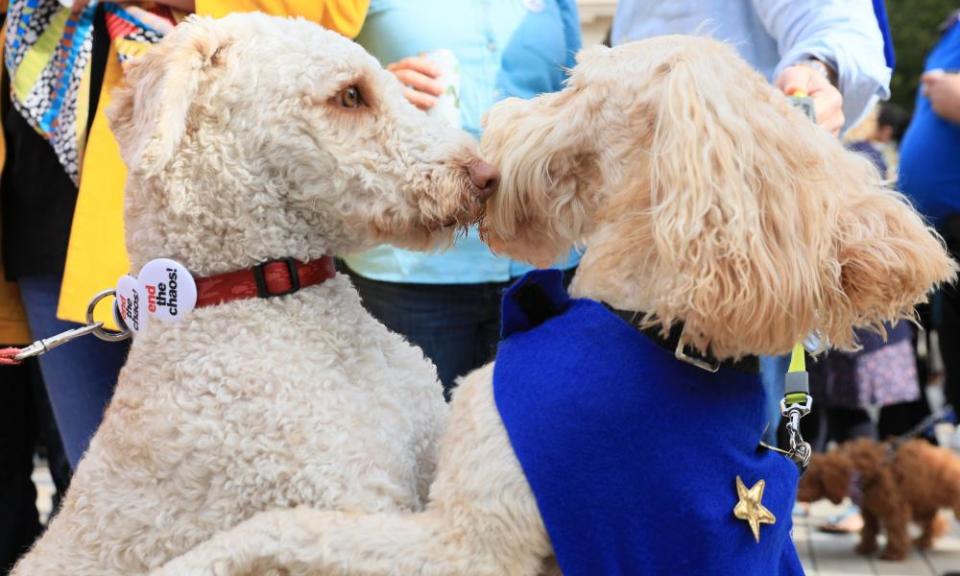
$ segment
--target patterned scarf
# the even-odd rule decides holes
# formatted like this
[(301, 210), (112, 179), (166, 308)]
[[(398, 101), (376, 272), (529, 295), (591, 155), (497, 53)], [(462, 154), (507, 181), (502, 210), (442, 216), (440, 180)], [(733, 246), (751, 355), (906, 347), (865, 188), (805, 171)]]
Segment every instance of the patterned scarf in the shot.
[[(71, 16), (70, 9), (56, 0), (14, 0), (9, 8), (6, 23), (5, 65), (10, 78), (12, 104), (35, 130), (50, 142), (61, 164), (74, 183), (78, 184), (87, 127), (93, 38), (93, 27), (97, 4), (94, 0), (77, 16)], [(163, 37), (177, 22), (168, 7), (152, 5), (136, 6), (107, 2), (103, 4), (108, 33), (122, 63), (140, 54)]]

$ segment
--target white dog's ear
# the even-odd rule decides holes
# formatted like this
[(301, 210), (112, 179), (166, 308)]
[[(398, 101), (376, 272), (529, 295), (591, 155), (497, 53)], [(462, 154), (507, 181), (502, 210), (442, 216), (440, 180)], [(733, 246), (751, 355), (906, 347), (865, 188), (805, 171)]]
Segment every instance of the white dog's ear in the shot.
[(220, 64), (223, 49), (228, 43), (212, 25), (213, 19), (193, 16), (178, 26), (159, 44), (140, 57), (126, 64), (124, 84), (112, 92), (112, 101), (107, 113), (111, 127), (119, 143), (121, 154), (129, 169), (142, 177), (154, 176), (162, 171), (175, 156), (177, 148), (188, 128), (190, 111), (206, 73)]

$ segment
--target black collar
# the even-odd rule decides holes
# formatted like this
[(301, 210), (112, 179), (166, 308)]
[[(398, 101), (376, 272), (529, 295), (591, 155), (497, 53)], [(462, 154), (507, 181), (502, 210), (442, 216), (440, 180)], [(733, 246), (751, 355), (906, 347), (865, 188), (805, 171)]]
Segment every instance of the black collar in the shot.
[[(660, 325), (642, 328), (636, 322), (644, 316), (642, 312), (619, 310), (605, 304), (608, 309), (652, 341), (672, 354), (676, 354), (684, 326), (682, 322), (674, 323), (667, 337), (662, 336)], [(727, 368), (749, 373), (759, 373), (759, 360), (757, 356), (746, 356), (735, 361), (731, 360), (718, 361), (711, 354), (703, 355), (695, 351), (683, 351), (684, 359), (677, 355), (678, 359), (709, 371), (714, 371)]]

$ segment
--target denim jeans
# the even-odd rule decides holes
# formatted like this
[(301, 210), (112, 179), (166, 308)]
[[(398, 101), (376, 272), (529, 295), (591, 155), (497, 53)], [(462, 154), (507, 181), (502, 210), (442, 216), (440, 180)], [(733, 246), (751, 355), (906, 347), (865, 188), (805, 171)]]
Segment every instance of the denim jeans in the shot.
[[(500, 330), (500, 303), (503, 292), (513, 281), (472, 284), (417, 284), (374, 281), (360, 276), (341, 265), (341, 269), (349, 274), (362, 299), (364, 307), (390, 330), (404, 336), (413, 344), (421, 348), (425, 354), (436, 366), (448, 400), (458, 378), (487, 363), (494, 358)], [(565, 272), (565, 282), (570, 282), (574, 269)]]
[[(109, 343), (88, 335), (53, 350), (40, 357), (40, 368), (69, 463), (74, 470), (98, 426), (115, 387), (119, 371), (126, 359), (129, 342)], [(62, 277), (53, 275), (20, 277), (18, 282), (32, 338), (48, 337), (65, 330), (77, 327), (77, 324), (57, 319), (56, 314)]]
[(762, 439), (770, 445), (777, 446), (777, 431), (781, 420), (780, 401), (784, 398), (785, 382), (785, 375), (788, 369), (790, 361), (790, 355), (783, 356), (761, 356), (759, 360), (762, 384), (765, 391), (767, 418), (768, 425)]
[(350, 271), (350, 275), (361, 296), (365, 308), (389, 329), (404, 336), (413, 344), (421, 348), (426, 356), (435, 363), (447, 399), (455, 385), (455, 380), (493, 359), (499, 337), (500, 303), (502, 292), (511, 283), (507, 282), (456, 285), (450, 284), (416, 284), (384, 282), (364, 278)]

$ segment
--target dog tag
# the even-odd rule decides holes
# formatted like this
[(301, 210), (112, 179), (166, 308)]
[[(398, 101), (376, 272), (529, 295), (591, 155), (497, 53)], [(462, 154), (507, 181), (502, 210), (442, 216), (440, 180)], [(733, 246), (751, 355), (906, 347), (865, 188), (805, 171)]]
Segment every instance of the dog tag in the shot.
[(176, 322), (195, 307), (197, 298), (197, 291), (196, 284), (192, 276), (184, 266), (173, 260), (165, 258), (152, 260), (143, 266), (138, 275), (138, 279), (146, 299), (147, 311), (150, 316), (163, 321)]
[(116, 288), (116, 304), (114, 312), (119, 324), (128, 328), (133, 334), (137, 334), (146, 329), (149, 319), (147, 308), (147, 301), (143, 288), (137, 279), (128, 275), (119, 278)]

